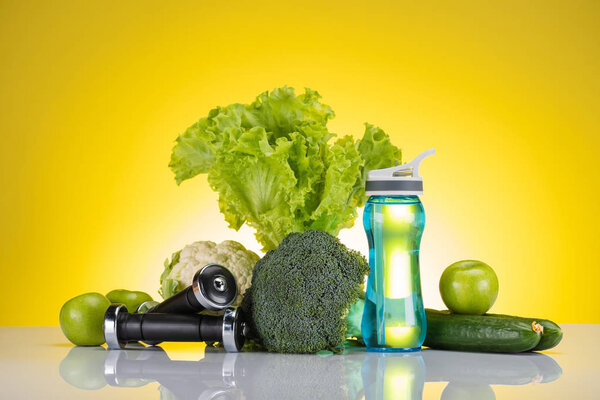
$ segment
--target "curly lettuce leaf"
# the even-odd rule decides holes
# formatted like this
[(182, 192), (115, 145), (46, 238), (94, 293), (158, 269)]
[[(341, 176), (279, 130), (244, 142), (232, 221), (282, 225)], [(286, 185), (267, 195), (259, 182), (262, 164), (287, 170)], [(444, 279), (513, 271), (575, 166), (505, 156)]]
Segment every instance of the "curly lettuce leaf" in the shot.
[[(235, 145), (242, 133), (254, 127), (263, 127), (268, 134), (268, 140), (272, 145), (280, 137), (289, 137), (289, 133), (296, 131), (298, 126), (308, 123), (313, 123), (325, 126), (328, 120), (335, 115), (332, 109), (319, 101), (321, 97), (317, 92), (307, 88), (304, 94), (296, 96), (293, 88), (283, 87), (259, 95), (254, 102), (248, 105), (238, 104), (233, 104), (224, 108), (218, 107), (210, 111), (208, 116), (199, 120), (176, 139), (176, 144), (173, 149), (169, 166), (175, 174), (176, 180), (178, 184), (201, 173), (208, 173), (216, 160), (216, 152), (225, 151)], [(324, 144), (333, 135), (324, 135), (319, 138)]]
[(294, 216), (294, 212), (303, 202), (303, 195), (295, 189), (297, 181), (288, 161), (293, 142), (281, 137), (273, 147), (269, 144), (266, 131), (261, 127), (255, 127), (244, 133), (239, 139), (238, 144), (228, 152), (220, 155), (209, 175), (208, 180), (212, 189), (219, 193), (219, 207), (230, 227), (237, 230), (245, 223), (256, 229), (256, 236), (266, 249), (274, 249), (287, 233), (301, 230), (302, 226)]
[(214, 133), (207, 130), (206, 126), (209, 120), (205, 118), (190, 127), (181, 135), (176, 140), (177, 144), (173, 149), (169, 166), (175, 174), (175, 177), (178, 184), (201, 173), (207, 173), (211, 166), (214, 164), (217, 145)]
[(295, 218), (303, 224), (303, 230), (307, 229), (307, 222), (321, 201), (321, 195), (325, 170), (326, 166), (323, 160), (327, 150), (327, 146), (325, 142), (321, 142), (321, 138), (331, 136), (323, 125), (310, 123), (299, 127), (299, 131), (290, 134), (290, 138), (292, 145), (288, 162), (292, 170), (297, 181), (295, 189), (302, 198), (304, 203), (299, 204), (295, 211)]
[(174, 266), (178, 263), (180, 259), (180, 255), (181, 251), (176, 251), (178, 252), (173, 253), (170, 260), (167, 258), (164, 263), (164, 270), (160, 277), (160, 287), (158, 291), (162, 298), (166, 299), (172, 296), (182, 290), (178, 281), (168, 278)]
[(169, 166), (175, 174), (176, 180), (178, 184), (199, 174), (208, 172), (215, 162), (217, 153), (223, 149), (235, 144), (242, 132), (241, 125), (245, 106), (240, 104), (233, 104), (224, 108), (218, 107), (210, 111), (208, 116), (201, 119), (190, 127), (176, 139), (176, 144), (173, 149)]
[(358, 153), (351, 135), (339, 139), (329, 148), (324, 160), (326, 166), (326, 170), (322, 187), (320, 203), (311, 217), (312, 223), (306, 228), (326, 231), (336, 236), (342, 228), (351, 227), (357, 215), (356, 208), (350, 204), (350, 196), (358, 178), (364, 162)]
[(355, 207), (361, 207), (366, 203), (365, 187), (368, 171), (375, 169), (385, 168), (401, 164), (401, 150), (392, 144), (388, 135), (380, 128), (365, 122), (365, 131), (363, 137), (357, 144), (357, 149), (364, 163), (361, 169), (360, 178), (356, 183), (353, 190), (351, 204)]
[(321, 97), (317, 91), (306, 88), (304, 94), (296, 96), (293, 88), (286, 87), (274, 89), (271, 93), (265, 92), (259, 95), (254, 103), (250, 104), (246, 109), (244, 116), (244, 127), (248, 128), (256, 126), (262, 127), (269, 132), (271, 144), (279, 137), (286, 136), (291, 132), (294, 132), (299, 124), (310, 122), (314, 122), (322, 125), (326, 125), (327, 121), (335, 116), (332, 108), (320, 102)]

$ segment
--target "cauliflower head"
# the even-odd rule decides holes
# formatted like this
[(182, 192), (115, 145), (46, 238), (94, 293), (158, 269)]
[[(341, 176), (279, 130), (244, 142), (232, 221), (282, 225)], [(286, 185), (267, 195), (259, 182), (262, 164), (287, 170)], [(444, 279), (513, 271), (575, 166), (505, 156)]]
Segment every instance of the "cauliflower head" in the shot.
[(238, 297), (233, 305), (240, 306), (245, 290), (251, 285), (252, 272), (255, 265), (260, 258), (257, 254), (247, 249), (239, 242), (228, 240), (217, 244), (211, 241), (197, 241), (186, 246), (181, 250), (172, 254), (171, 259), (166, 259), (164, 264), (165, 268), (160, 278), (160, 286), (159, 293), (165, 300), (192, 284), (193, 275), (206, 264), (218, 264), (224, 266), (234, 275), (238, 288)]

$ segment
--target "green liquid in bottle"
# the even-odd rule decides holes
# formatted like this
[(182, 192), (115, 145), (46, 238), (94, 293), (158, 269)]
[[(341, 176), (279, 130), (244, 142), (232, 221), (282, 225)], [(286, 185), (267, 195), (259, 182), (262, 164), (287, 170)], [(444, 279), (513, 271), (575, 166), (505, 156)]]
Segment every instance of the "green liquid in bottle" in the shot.
[(363, 220), (369, 244), (369, 262), (371, 269), (368, 282), (361, 329), (364, 341), (369, 351), (412, 351), (419, 350), (425, 338), (426, 328), (426, 321), (421, 292), (419, 264), (419, 248), (425, 222), (425, 215), (423, 207), (418, 197), (413, 195), (370, 196), (365, 207)]

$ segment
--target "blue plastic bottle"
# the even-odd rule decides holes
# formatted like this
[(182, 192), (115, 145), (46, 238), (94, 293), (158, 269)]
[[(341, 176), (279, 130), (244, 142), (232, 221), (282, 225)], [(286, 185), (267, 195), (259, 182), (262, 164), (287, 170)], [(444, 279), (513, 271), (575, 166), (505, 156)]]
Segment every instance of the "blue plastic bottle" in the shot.
[(422, 194), (423, 182), (418, 173), (419, 166), (425, 157), (435, 154), (435, 150), (431, 149), (419, 155), (412, 161), (404, 165), (383, 169), (369, 171), (365, 192), (370, 196), (365, 206), (363, 220), (369, 244), (369, 264), (371, 269), (368, 281), (361, 329), (363, 338), (369, 351), (400, 352), (420, 350), (426, 336), (426, 320), (421, 291), (419, 263), (419, 250), (421, 237), (425, 226), (425, 216), (424, 209), (418, 195)]

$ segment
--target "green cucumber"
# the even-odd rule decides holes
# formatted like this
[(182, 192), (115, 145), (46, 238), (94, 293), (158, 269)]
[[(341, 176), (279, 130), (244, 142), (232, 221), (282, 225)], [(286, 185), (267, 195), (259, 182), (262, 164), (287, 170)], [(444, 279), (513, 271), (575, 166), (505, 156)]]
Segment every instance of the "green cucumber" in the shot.
[(437, 349), (481, 352), (514, 353), (531, 350), (537, 346), (541, 338), (541, 325), (534, 323), (529, 323), (522, 320), (502, 318), (485, 315), (481, 316), (453, 314), (448, 311), (441, 311), (426, 309), (427, 323), (427, 331), (424, 346)]
[(520, 317), (500, 314), (486, 314), (486, 315), (499, 318), (512, 319), (518, 319), (528, 323), (536, 322), (540, 324), (543, 328), (540, 341), (536, 347), (531, 350), (537, 351), (546, 350), (554, 347), (561, 341), (563, 334), (560, 326), (550, 320), (542, 319)]

